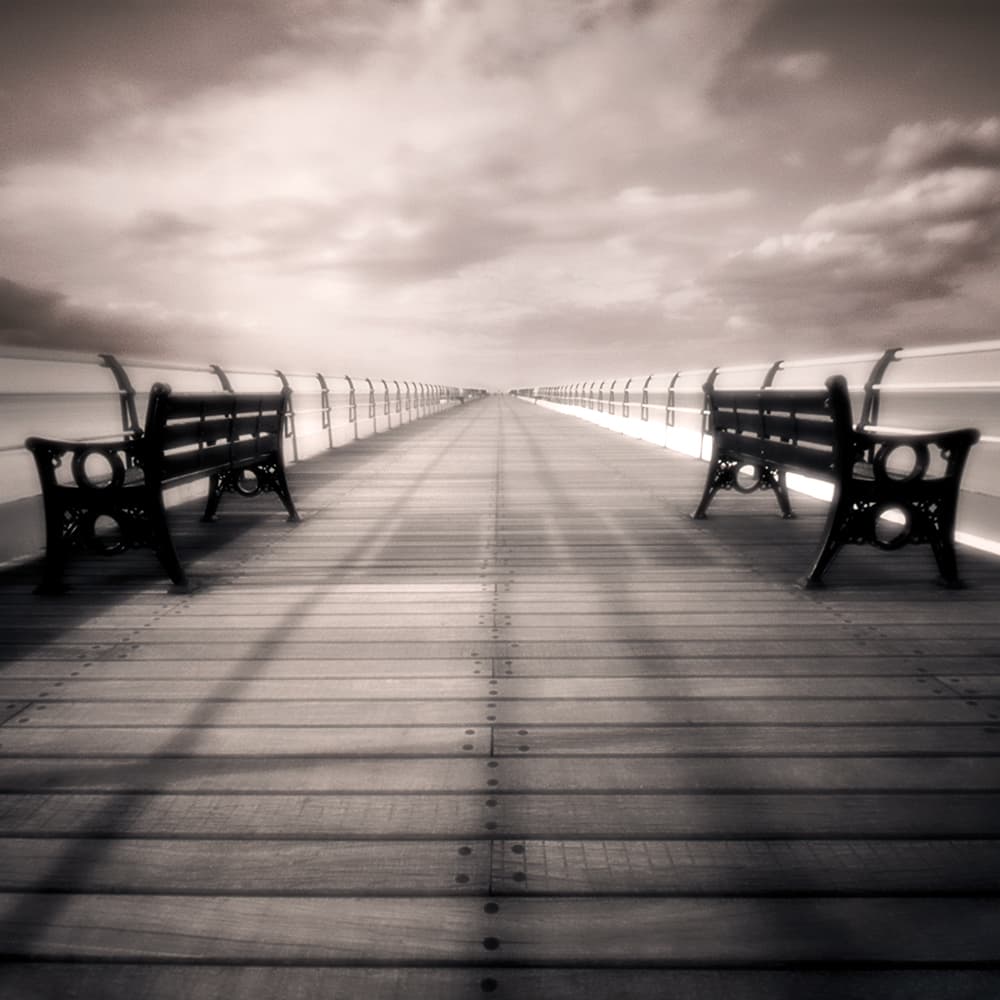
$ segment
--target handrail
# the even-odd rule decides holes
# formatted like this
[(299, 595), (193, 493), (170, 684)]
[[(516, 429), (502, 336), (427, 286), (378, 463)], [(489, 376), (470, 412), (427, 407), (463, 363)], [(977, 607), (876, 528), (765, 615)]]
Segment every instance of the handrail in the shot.
[[(672, 373), (667, 387), (666, 426), (676, 427), (675, 415), (681, 413), (704, 413), (704, 407), (697, 408), (677, 405), (678, 382), (687, 376), (713, 382), (721, 375), (766, 370), (759, 387), (770, 388), (780, 373), (806, 368), (827, 368), (831, 370), (847, 365), (870, 364), (868, 375), (862, 387), (863, 395), (857, 426), (870, 427), (878, 423), (881, 396), (886, 393), (922, 392), (933, 393), (956, 392), (1000, 392), (1000, 380), (980, 379), (964, 381), (932, 382), (924, 381), (912, 382), (884, 381), (890, 365), (894, 371), (908, 360), (917, 359), (957, 357), (962, 355), (1000, 353), (1000, 339), (930, 347), (910, 348), (896, 347), (880, 351), (812, 358), (786, 359), (763, 363), (713, 367), (709, 370), (677, 370)], [(574, 392), (574, 386), (567, 386), (564, 395), (569, 406), (594, 410), (604, 413), (604, 389), (608, 379), (574, 383), (585, 390)], [(642, 403), (638, 419), (645, 422), (650, 414), (649, 387), (657, 372), (644, 376)], [(516, 391), (554, 402), (557, 392), (550, 387), (532, 387)], [(608, 413), (615, 416), (615, 379), (611, 383)], [(981, 443), (992, 443), (993, 435), (986, 434), (981, 439)], [(643, 376), (629, 376), (626, 389), (637, 379)], [(631, 411), (622, 415), (631, 419)], [(594, 386), (600, 386), (595, 397)]]
[[(111, 353), (92, 354), (73, 351), (50, 351), (5, 346), (0, 349), (0, 361), (35, 363), (93, 369), (105, 368), (110, 374), (115, 388), (74, 389), (49, 388), (41, 385), (10, 391), (0, 390), (0, 400), (117, 400), (121, 433), (87, 433), (88, 439), (109, 441), (138, 436), (142, 431), (136, 400), (141, 394), (131, 373), (137, 370), (169, 371), (214, 377), (222, 391), (235, 392), (232, 375), (273, 378), (290, 393), (286, 417), (285, 436), (291, 440), (292, 460), (297, 461), (301, 456), (300, 438), (304, 435), (323, 433), (329, 447), (334, 447), (334, 412), (330, 382), (323, 372), (292, 372), (284, 369), (226, 368), (214, 363), (196, 364), (147, 358), (121, 358)], [(421, 388), (421, 404), (414, 413), (413, 400), (419, 383), (405, 381), (407, 420), (417, 419), (435, 411), (443, 402), (450, 404), (463, 398), (463, 391), (456, 387), (438, 386), (438, 395), (432, 403)], [(291, 380), (309, 380), (319, 397), (319, 406), (295, 407), (295, 387)], [(348, 404), (344, 414), (348, 425), (357, 423), (355, 380), (346, 375), (336, 377), (347, 383)], [(385, 412), (392, 427), (392, 393), (387, 380), (382, 379)], [(0, 456), (24, 452), (23, 441), (0, 443)], [(365, 379), (369, 388), (368, 412), (375, 423), (375, 395), (372, 379)], [(403, 412), (401, 382), (392, 379), (395, 390), (395, 413)], [(317, 427), (303, 431), (298, 419), (318, 416)], [(484, 390), (472, 390), (473, 395), (486, 395)], [(74, 376), (64, 374), (64, 380), (71, 381)], [(33, 429), (24, 427), (25, 434)]]

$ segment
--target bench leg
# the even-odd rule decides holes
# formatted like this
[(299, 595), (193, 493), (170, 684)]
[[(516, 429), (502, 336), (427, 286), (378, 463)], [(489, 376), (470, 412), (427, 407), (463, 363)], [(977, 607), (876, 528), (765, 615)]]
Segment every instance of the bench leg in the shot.
[(964, 585), (958, 575), (957, 561), (953, 543), (950, 537), (943, 535), (939, 535), (931, 539), (931, 545), (939, 571), (941, 584), (950, 589), (963, 589)]
[(803, 587), (809, 589), (823, 587), (822, 576), (842, 545), (841, 533), (850, 513), (850, 504), (835, 496), (828, 513), (820, 548), (809, 572), (801, 582)]
[(785, 477), (785, 472), (783, 469), (771, 470), (770, 476), (772, 487), (779, 505), (783, 519), (794, 519), (795, 516), (791, 508)]
[(219, 474), (211, 474), (209, 489), (206, 506), (201, 519), (204, 522), (211, 522), (215, 520), (222, 495), (225, 490), (222, 486)]
[(728, 466), (722, 463), (715, 456), (710, 462), (701, 499), (695, 511), (690, 515), (691, 519), (697, 520), (706, 519), (708, 508), (717, 493), (728, 480), (730, 474)]
[(71, 535), (78, 531), (80, 511), (67, 512), (58, 502), (45, 502), (45, 526), (46, 540), (41, 582), (35, 589), (35, 594), (52, 596), (65, 593), (67, 588), (63, 580), (71, 542), (67, 539), (67, 532)]
[(181, 587), (188, 587), (190, 583), (180, 562), (170, 535), (162, 495), (159, 495), (151, 505), (152, 548), (162, 566), (173, 583)]
[(299, 522), (301, 519), (296, 508), (289, 489), (283, 466), (278, 465), (274, 471), (272, 482), (272, 488), (284, 506), (288, 514), (288, 520), (291, 522)]
[(61, 537), (53, 541), (51, 537), (47, 540), (42, 572), (42, 580), (35, 589), (35, 594), (52, 596), (65, 593), (67, 588), (63, 580), (66, 562), (66, 554)]

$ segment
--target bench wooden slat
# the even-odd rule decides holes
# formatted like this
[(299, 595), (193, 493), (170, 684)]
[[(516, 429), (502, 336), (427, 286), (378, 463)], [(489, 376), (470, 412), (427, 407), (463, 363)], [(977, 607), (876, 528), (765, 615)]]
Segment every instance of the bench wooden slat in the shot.
[(172, 422), (165, 426), (161, 434), (162, 447), (167, 451), (196, 443), (212, 444), (219, 441), (236, 439), (252, 435), (277, 434), (281, 429), (281, 417), (276, 411), (233, 418), (223, 417), (215, 417), (204, 420), (197, 419), (181, 422)]
[(789, 412), (823, 414), (828, 412), (828, 402), (829, 394), (824, 390), (790, 390), (768, 389), (763, 390), (717, 389), (712, 388), (712, 396), (716, 406), (721, 409), (738, 409), (769, 410), (776, 412)]
[(828, 479), (836, 477), (836, 456), (829, 450), (771, 440), (764, 440), (759, 442), (760, 455), (764, 460), (784, 467), (790, 470), (803, 470), (812, 475), (818, 475)]
[(716, 433), (733, 433), (745, 436), (750, 440), (762, 437), (824, 445), (831, 451), (836, 439), (834, 426), (829, 419), (818, 419), (815, 415), (789, 416), (754, 410), (742, 409), (737, 410), (719, 409), (713, 415), (713, 425)]
[(164, 456), (161, 465), (161, 479), (164, 483), (193, 474), (203, 475), (216, 470), (250, 464), (256, 459), (269, 454), (273, 454), (278, 443), (277, 435), (268, 435), (257, 438), (250, 438), (199, 449), (189, 449), (170, 453)]
[(159, 398), (166, 401), (162, 404), (167, 420), (173, 420), (196, 417), (210, 417), (232, 415), (240, 415), (261, 412), (279, 412), (282, 408), (282, 393), (263, 394), (241, 393), (170, 393)]
[(812, 449), (804, 448), (778, 441), (765, 440), (748, 435), (720, 432), (717, 436), (718, 448), (723, 451), (741, 455), (749, 459), (761, 460), (793, 469), (799, 469), (828, 478), (832, 477), (831, 467), (833, 460), (830, 450)]
[(832, 450), (836, 440), (834, 424), (828, 419), (819, 419), (812, 415), (786, 416), (768, 413), (764, 415), (762, 433), (771, 438), (786, 439), (792, 442), (799, 442), (826, 446)]

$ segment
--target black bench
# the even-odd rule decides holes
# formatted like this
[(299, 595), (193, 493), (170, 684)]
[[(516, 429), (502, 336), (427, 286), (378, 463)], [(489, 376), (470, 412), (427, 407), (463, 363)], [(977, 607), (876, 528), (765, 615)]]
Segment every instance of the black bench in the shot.
[(692, 518), (703, 519), (718, 490), (733, 490), (740, 493), (773, 490), (784, 518), (793, 518), (785, 482), (786, 470), (834, 483), (834, 493), (819, 550), (803, 584), (809, 587), (822, 586), (822, 575), (843, 543), (870, 544), (889, 551), (910, 543), (930, 543), (943, 584), (960, 588), (953, 539), (960, 480), (969, 450), (980, 439), (977, 429), (963, 429), (940, 433), (879, 433), (854, 429), (846, 380), (839, 374), (828, 379), (823, 390), (785, 390), (771, 387), (752, 390), (717, 389), (711, 380), (704, 386), (709, 429), (714, 442), (703, 496)]
[[(231, 491), (246, 497), (269, 491), (277, 494), (292, 521), (299, 520), (286, 480), (282, 452), (284, 420), (289, 404), (290, 390), (268, 394), (232, 393), (176, 393), (159, 382), (151, 388), (144, 429), (134, 437), (112, 442), (86, 442), (29, 437), (25, 444), (35, 457), (42, 488), (46, 527), (46, 550), (42, 583), (38, 590), (43, 593), (61, 593), (64, 567), (72, 550), (82, 549), (110, 555), (140, 546), (151, 547), (174, 584), (189, 585), (170, 536), (163, 495), (167, 488), (203, 478), (211, 479), (203, 521), (214, 520), (222, 495)], [(97, 526), (109, 519), (119, 527), (114, 537), (104, 537)], [(67, 475), (64, 456), (71, 455)]]

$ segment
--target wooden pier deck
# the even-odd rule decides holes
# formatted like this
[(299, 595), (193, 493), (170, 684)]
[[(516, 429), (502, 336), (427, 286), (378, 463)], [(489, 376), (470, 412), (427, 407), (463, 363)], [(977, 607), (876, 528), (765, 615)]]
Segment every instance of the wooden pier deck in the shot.
[(1000, 997), (1000, 559), (961, 552), (967, 591), (939, 591), (928, 551), (845, 551), (820, 592), (795, 588), (820, 532), (821, 504), (798, 499), (799, 521), (780, 521), (769, 498), (720, 498), (706, 523), (686, 518), (700, 491), (704, 465), (514, 399), (492, 397), (295, 466), (291, 483), (305, 521), (290, 526), (272, 500), (224, 503), (217, 525), (201, 525), (192, 506), (176, 511), (178, 550), (201, 589), (171, 594), (149, 553), (79, 564), (68, 597), (34, 598), (27, 570), (2, 577), (0, 716), (0, 991), (4, 998), (466, 998), (615, 998)]

